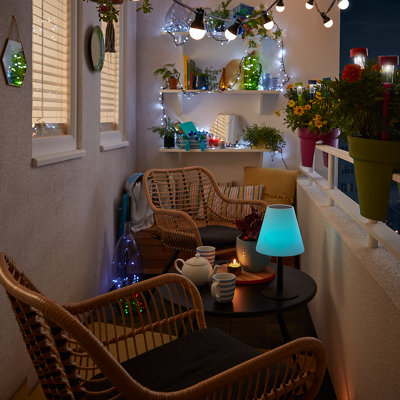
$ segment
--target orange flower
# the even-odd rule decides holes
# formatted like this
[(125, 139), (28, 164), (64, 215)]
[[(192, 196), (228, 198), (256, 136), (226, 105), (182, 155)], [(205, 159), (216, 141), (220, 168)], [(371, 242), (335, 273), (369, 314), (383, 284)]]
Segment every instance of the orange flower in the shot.
[(278, 116), (280, 116), (281, 115), (279, 110), (275, 110), (274, 113)]
[(294, 85), (293, 84), (289, 84), (286, 88), (287, 92), (288, 91), (294, 87)]
[(311, 109), (311, 105), (307, 104), (304, 106), (305, 110), (310, 110)]
[(304, 114), (304, 108), (301, 106), (296, 106), (294, 110), (294, 114), (300, 116)]
[(361, 77), (362, 70), (360, 66), (355, 64), (349, 64), (344, 67), (344, 68), (342, 72), (342, 78), (343, 80), (347, 80), (349, 82), (354, 82), (360, 79)]
[(290, 107), (294, 107), (295, 105), (295, 101), (294, 100), (290, 100), (288, 103), (289, 108)]

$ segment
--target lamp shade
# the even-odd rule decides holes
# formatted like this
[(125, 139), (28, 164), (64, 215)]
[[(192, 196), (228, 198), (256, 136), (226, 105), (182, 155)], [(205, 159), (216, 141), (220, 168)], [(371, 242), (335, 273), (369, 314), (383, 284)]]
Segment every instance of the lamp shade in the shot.
[(256, 251), (262, 254), (279, 257), (295, 256), (304, 252), (304, 248), (295, 212), (293, 207), (288, 205), (270, 205), (267, 208), (263, 221), (256, 247)]

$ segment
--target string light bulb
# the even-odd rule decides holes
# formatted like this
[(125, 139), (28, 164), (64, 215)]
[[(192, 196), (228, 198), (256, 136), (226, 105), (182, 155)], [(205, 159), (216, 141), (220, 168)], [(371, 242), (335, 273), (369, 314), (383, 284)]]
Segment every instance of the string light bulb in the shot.
[(263, 27), (267, 30), (269, 30), (273, 29), (274, 25), (274, 21), (270, 18), (266, 12), (264, 12), (263, 15)]
[(189, 35), (195, 40), (200, 40), (205, 37), (206, 31), (204, 25), (204, 10), (201, 8), (197, 8), (196, 11), (195, 18), (191, 25), (189, 32)]
[(314, 0), (309, 0), (305, 3), (305, 7), (309, 10), (313, 9), (314, 5)]
[(279, 0), (277, 4), (276, 5), (276, 11), (279, 12), (283, 12), (285, 10), (285, 6), (283, 0)]
[(321, 16), (323, 20), (324, 26), (327, 28), (329, 28), (333, 26), (333, 22), (331, 18), (328, 17), (325, 13), (321, 13)]
[(348, 8), (349, 6), (349, 0), (339, 0), (338, 3), (338, 5), (339, 9), (344, 10)]
[(230, 41), (235, 40), (237, 36), (237, 34), (240, 24), (241, 23), (237, 21), (229, 27), (225, 32), (225, 37)]

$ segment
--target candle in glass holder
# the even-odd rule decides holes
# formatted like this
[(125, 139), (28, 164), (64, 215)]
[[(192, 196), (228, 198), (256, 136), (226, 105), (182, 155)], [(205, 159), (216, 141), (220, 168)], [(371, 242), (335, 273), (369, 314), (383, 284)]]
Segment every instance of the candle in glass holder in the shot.
[(228, 264), (228, 272), (232, 273), (236, 276), (237, 276), (241, 274), (241, 264), (234, 259), (233, 262)]

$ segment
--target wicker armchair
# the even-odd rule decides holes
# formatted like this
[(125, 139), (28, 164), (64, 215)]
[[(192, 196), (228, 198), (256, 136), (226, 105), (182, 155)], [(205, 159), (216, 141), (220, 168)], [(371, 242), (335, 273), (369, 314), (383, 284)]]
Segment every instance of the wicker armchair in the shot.
[(241, 219), (251, 212), (250, 204), (256, 207), (263, 215), (268, 204), (261, 200), (251, 200), (235, 199), (227, 197), (222, 193), (213, 175), (205, 168), (195, 166), (173, 169), (152, 169), (145, 172), (143, 178), (143, 183), (148, 203), (153, 211), (160, 235), (160, 239), (164, 246), (175, 251), (162, 272), (167, 272), (180, 251), (195, 252), (196, 246), (211, 245), (217, 248), (216, 255), (235, 247), (236, 236), (240, 233), (234, 223), (236, 219)]
[[(189, 280), (177, 274), (166, 274), (75, 304), (61, 305), (41, 294), (24, 274), (18, 270), (14, 260), (0, 252), (0, 282), (5, 288), (30, 356), (47, 399), (210, 399), (313, 399), (318, 392), (326, 366), (326, 353), (323, 344), (316, 338), (301, 338), (265, 353), (261, 353), (221, 332), (206, 327), (201, 298), (197, 289)], [(177, 296), (179, 292), (184, 294), (184, 302), (180, 304)]]

